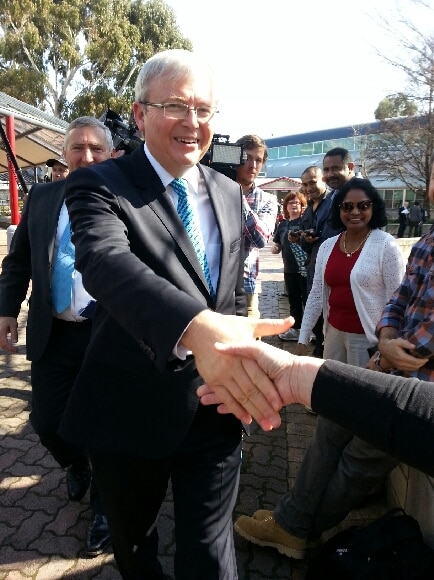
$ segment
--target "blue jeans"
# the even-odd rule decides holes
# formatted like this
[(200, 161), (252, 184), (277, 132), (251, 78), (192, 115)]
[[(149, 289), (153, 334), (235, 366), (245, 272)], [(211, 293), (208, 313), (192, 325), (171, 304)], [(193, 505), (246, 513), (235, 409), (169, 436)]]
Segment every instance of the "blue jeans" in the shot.
[[(351, 510), (355, 508), (381, 484), (398, 462), (385, 453), (374, 448), (348, 430), (319, 415), (314, 433), (303, 460), (293, 489), (281, 498), (274, 513), (276, 521), (285, 529), (296, 536), (305, 538), (309, 536), (316, 537), (341, 522)], [(359, 366), (364, 366), (369, 358), (367, 351), (368, 342), (365, 335), (342, 332), (328, 325), (324, 351), (326, 357)]]
[(276, 521), (285, 529), (296, 536), (304, 538), (320, 536), (323, 532), (341, 522), (351, 510), (356, 508), (384, 479), (399, 462), (369, 445), (349, 431), (319, 415), (315, 431), (302, 463), (293, 489), (281, 498), (274, 513)]

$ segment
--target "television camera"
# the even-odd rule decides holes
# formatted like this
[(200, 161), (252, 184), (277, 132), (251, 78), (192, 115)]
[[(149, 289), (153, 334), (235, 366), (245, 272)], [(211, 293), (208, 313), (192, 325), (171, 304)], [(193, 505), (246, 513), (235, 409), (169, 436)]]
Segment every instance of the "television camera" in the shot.
[(229, 143), (230, 139), (229, 135), (215, 134), (213, 138), (209, 149), (202, 159), (201, 163), (208, 166), (225, 175), (235, 181), (236, 179), (236, 168), (244, 164), (247, 158), (242, 146), (234, 143)]
[(114, 147), (116, 151), (124, 150), (125, 154), (129, 154), (138, 146), (143, 143), (143, 141), (140, 136), (140, 132), (134, 121), (134, 117), (131, 113), (129, 123), (125, 123), (120, 115), (109, 108), (107, 110), (99, 119), (102, 122), (108, 127), (111, 133)]

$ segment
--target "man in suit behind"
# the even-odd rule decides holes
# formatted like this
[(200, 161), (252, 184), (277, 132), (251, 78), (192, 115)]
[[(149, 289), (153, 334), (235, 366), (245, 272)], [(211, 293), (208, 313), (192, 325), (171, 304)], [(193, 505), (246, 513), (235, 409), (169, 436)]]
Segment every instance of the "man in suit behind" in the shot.
[[(241, 457), (241, 423), (232, 415), (219, 415), (214, 407), (206, 408), (199, 405), (196, 388), (205, 381), (243, 391), (249, 382), (247, 372), (236, 357), (227, 364), (214, 348), (214, 343), (281, 332), (290, 325), (281, 321), (247, 319), (243, 285), (242, 200), (240, 185), (198, 162), (208, 150), (213, 135), (212, 122), (217, 104), (211, 70), (194, 53), (184, 50), (171, 50), (156, 54), (144, 64), (136, 82), (135, 119), (147, 142), (127, 156), (78, 171), (68, 178), (66, 199), (73, 226), (77, 265), (87, 288), (97, 301), (90, 345), (61, 423), (61, 435), (87, 447), (104, 501), (116, 561), (123, 579), (151, 579), (164, 577), (157, 555), (157, 517), (171, 477), (176, 523), (175, 575), (178, 580), (237, 579), (231, 516), (236, 498)], [(278, 400), (258, 397), (255, 389), (244, 394), (247, 406), (254, 405), (262, 425), (279, 425)], [(187, 197), (196, 225), (185, 226), (177, 208)], [(187, 229), (195, 230), (200, 246), (197, 254)]]
[[(30, 418), (32, 425), (40, 440), (62, 467), (67, 467), (67, 483), (69, 499), (76, 502), (83, 498), (91, 482), (91, 471), (87, 455), (83, 448), (67, 442), (56, 433), (72, 386), (84, 356), (91, 329), (90, 319), (77, 314), (92, 300), (82, 286), (80, 275), (72, 271), (75, 280), (70, 292), (70, 304), (60, 312), (56, 312), (53, 302), (54, 292), (52, 273), (63, 232), (70, 227), (68, 215), (64, 200), (66, 180), (58, 180), (51, 183), (34, 185), (31, 189), (19, 224), (13, 237), (10, 252), (3, 260), (0, 281), (0, 347), (12, 353), (17, 351), (17, 319), (31, 279), (32, 285), (26, 333), (27, 358), (31, 361), (32, 404)], [(70, 172), (82, 167), (105, 160), (111, 156), (113, 147), (110, 131), (99, 121), (91, 117), (80, 117), (69, 124), (65, 135), (63, 155)], [(91, 491), (92, 520), (86, 537), (86, 551), (89, 556), (94, 556), (102, 552), (109, 540), (107, 523), (96, 486), (92, 482)]]

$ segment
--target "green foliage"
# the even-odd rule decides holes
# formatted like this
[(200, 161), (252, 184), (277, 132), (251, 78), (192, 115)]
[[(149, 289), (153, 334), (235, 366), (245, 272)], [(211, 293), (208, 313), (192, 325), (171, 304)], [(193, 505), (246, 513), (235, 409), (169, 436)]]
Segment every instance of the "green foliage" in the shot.
[(410, 97), (402, 93), (398, 93), (398, 94), (387, 96), (380, 103), (374, 113), (376, 119), (381, 120), (405, 116), (405, 117), (417, 115), (418, 107), (410, 98)]
[(61, 0), (16, 0), (7, 2), (0, 0), (0, 90), (30, 104), (46, 110), (65, 120), (84, 114), (100, 116), (108, 106), (124, 116), (128, 116), (134, 99), (134, 83), (141, 64), (156, 52), (169, 48), (192, 48), (191, 42), (181, 34), (171, 8), (161, 0), (69, 0), (65, 3)]

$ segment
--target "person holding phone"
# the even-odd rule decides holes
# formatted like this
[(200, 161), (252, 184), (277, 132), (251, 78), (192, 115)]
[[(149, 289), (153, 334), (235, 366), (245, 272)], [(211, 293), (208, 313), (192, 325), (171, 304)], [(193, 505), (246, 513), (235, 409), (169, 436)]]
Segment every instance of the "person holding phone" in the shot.
[(300, 192), (289, 192), (285, 197), (283, 203), (283, 209), (285, 220), (280, 223), (273, 237), (274, 244), (271, 249), (272, 254), (282, 253), (284, 269), (284, 279), (287, 292), (291, 315), (295, 321), (293, 327), (286, 332), (278, 335), (283, 341), (297, 341), (299, 337), (299, 331), (301, 324), (303, 312), (307, 297), (306, 268), (307, 255), (300, 245), (300, 239), (302, 231), (300, 227), (301, 216), (307, 205), (306, 197)]

